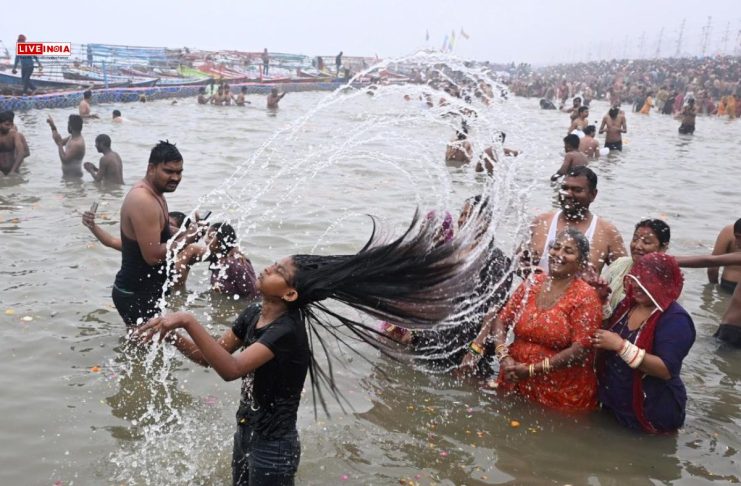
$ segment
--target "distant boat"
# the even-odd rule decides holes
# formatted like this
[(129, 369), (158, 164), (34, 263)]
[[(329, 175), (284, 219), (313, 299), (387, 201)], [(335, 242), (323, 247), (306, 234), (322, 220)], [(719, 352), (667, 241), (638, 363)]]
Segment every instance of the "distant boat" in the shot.
[[(32, 78), (32, 83), (38, 87), (43, 88), (72, 89), (83, 89), (91, 86), (94, 83), (83, 83), (66, 80), (60, 80), (50, 79), (34, 76)], [(0, 85), (22, 86), (23, 82), (21, 76), (3, 72), (0, 72)]]

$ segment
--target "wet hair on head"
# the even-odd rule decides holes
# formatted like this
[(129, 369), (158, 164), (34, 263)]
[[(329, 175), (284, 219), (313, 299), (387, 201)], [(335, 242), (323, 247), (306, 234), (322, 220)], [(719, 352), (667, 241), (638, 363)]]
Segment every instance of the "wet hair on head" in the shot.
[(12, 124), (13, 119), (10, 112), (8, 111), (4, 111), (0, 112), (0, 123), (11, 122)]
[(580, 106), (578, 109), (578, 113), (581, 114), (588, 111), (590, 109), (586, 106)]
[(741, 234), (741, 218), (734, 223), (733, 228), (735, 234)]
[(219, 251), (225, 257), (231, 250), (237, 246), (237, 237), (236, 232), (231, 225), (221, 222), (213, 223), (209, 228), (209, 232), (215, 232), (216, 238), (218, 242)]
[(613, 107), (608, 111), (608, 116), (609, 114), (610, 118), (614, 119), (618, 116), (620, 109), (619, 111), (619, 107)]
[(182, 225), (186, 218), (186, 217), (185, 213), (177, 211), (172, 211), (168, 213), (169, 218), (173, 219), (173, 220), (178, 228)]
[(84, 99), (90, 99), (92, 96), (92, 92), (91, 90), (87, 90), (83, 92), (83, 95)]
[(569, 228), (561, 231), (557, 234), (555, 240), (551, 243), (551, 247), (555, 242), (565, 238), (572, 239), (575, 243), (579, 252), (579, 260), (581, 265), (585, 266), (589, 263), (590, 246), (589, 241), (583, 233), (573, 228)]
[(14, 111), (10, 110), (7, 110), (7, 114), (8, 113), (10, 117), (10, 121), (13, 122), (14, 120), (15, 115)]
[(81, 132), (83, 127), (83, 120), (81, 116), (76, 114), (71, 114), (73, 115), (69, 115), (68, 122), (68, 123), (70, 127), (73, 131)]
[(100, 134), (96, 137), (95, 141), (97, 145), (99, 143), (105, 147), (106, 147), (110, 148), (112, 142), (110, 137), (106, 134)]
[(659, 241), (661, 247), (666, 247), (669, 245), (671, 234), (669, 225), (661, 219), (645, 219), (636, 224), (635, 231), (636, 231), (640, 228), (649, 228), (656, 236)]
[(564, 144), (571, 148), (578, 149), (578, 148), (580, 144), (580, 139), (578, 135), (574, 134), (570, 134), (563, 138), (563, 140)]
[[(460, 295), (472, 295), (480, 271), (488, 255), (488, 241), (472, 238), (488, 221), (481, 211), (472, 214), (470, 221), (449, 241), (436, 247), (433, 236), (438, 228), (416, 213), (410, 225), (401, 236), (390, 241), (379, 235), (374, 218), (372, 234), (363, 248), (355, 254), (333, 255), (292, 255), (292, 262), (295, 270), (289, 284), (297, 291), (297, 300), (285, 304), (299, 312), (306, 326), (312, 355), (309, 370), (316, 414), (317, 399), (327, 413), (322, 387), (327, 386), (341, 406), (340, 395), (335, 385), (327, 336), (333, 337), (363, 359), (368, 360), (349, 339), (359, 340), (391, 357), (412, 359), (407, 354), (398, 354), (396, 342), (374, 326), (347, 316), (332, 306), (325, 305), (322, 301), (330, 299), (371, 316), (409, 329), (430, 330), (438, 326), (452, 326), (461, 308)], [(328, 358), (326, 372), (314, 356), (320, 348)]]
[(183, 160), (181, 155), (175, 144), (169, 143), (169, 139), (165, 141), (160, 141), (151, 151), (148, 164), (153, 165), (157, 165), (161, 163), (177, 161), (181, 161)]
[(113, 110), (112, 115), (113, 113), (113, 117), (119, 117), (121, 116), (121, 112), (118, 110)]
[(565, 177), (584, 177), (587, 179), (590, 190), (596, 191), (598, 182), (598, 178), (596, 174), (589, 167), (585, 166), (577, 166), (571, 168), (567, 173)]
[(596, 133), (596, 129), (595, 125), (589, 125), (585, 127), (583, 131), (585, 135), (588, 135), (592, 136)]

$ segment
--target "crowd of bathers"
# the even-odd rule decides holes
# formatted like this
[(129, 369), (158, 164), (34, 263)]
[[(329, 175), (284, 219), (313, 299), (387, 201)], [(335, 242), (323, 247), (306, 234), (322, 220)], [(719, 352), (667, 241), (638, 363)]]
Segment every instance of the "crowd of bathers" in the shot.
[(510, 68), (511, 76), (507, 82), (512, 92), (518, 96), (536, 97), (562, 107), (570, 97), (580, 96), (587, 106), (592, 99), (608, 99), (612, 105), (627, 103), (637, 112), (645, 108), (668, 114), (677, 113), (688, 99), (694, 99), (697, 113), (701, 115), (715, 115), (733, 118), (741, 116), (741, 59), (731, 56), (704, 58), (649, 59), (598, 61), (583, 63), (554, 65), (534, 70), (523, 66)]
[[(163, 140), (152, 148), (144, 177), (130, 188), (120, 208), (120, 237), (112, 236), (95, 223), (95, 207), (83, 214), (83, 222), (102, 243), (121, 252), (121, 266), (113, 282), (111, 298), (123, 320), (141, 342), (164, 338), (195, 363), (213, 367), (224, 380), (243, 379), (232, 466), (235, 485), (270, 480), (291, 484), (300, 459), (296, 416), (308, 372), (317, 401), (326, 407), (321, 387), (338, 397), (333, 375), (315, 359), (314, 352), (327, 352), (328, 336), (347, 344), (347, 336), (339, 328), (390, 355), (400, 350), (432, 371), (480, 376), (484, 388), (571, 413), (606, 412), (626, 427), (650, 433), (674, 432), (685, 424), (687, 393), (681, 375), (682, 364), (697, 337), (692, 317), (678, 302), (685, 282), (679, 267), (723, 267), (722, 288), (733, 291), (731, 303), (716, 334), (724, 343), (741, 346), (741, 286), (734, 286), (741, 276), (741, 219), (722, 231), (714, 255), (699, 257), (670, 256), (671, 228), (659, 218), (637, 221), (627, 249), (622, 236), (612, 223), (589, 209), (597, 197), (598, 175), (576, 157), (556, 176), (559, 208), (534, 217), (528, 238), (514, 255), (504, 255), (488, 231), (495, 210), (485, 193), (468, 198), (458, 214), (429, 212), (426, 218), (416, 218), (400, 238), (386, 242), (375, 232), (359, 253), (336, 255), (293, 255), (280, 259), (257, 275), (238, 245), (239, 235), (227, 222), (208, 224), (209, 214), (169, 212), (165, 195), (175, 191), (183, 178), (183, 156), (175, 145)], [(211, 289), (246, 302), (232, 326), (215, 339), (191, 312), (162, 312), (162, 298), (186, 281), (190, 267), (200, 261), (209, 264)], [(485, 107), (492, 92), (485, 81), (470, 80), (460, 89), (447, 82), (435, 88), (463, 121), (472, 119), (475, 100)], [(71, 114), (68, 124), (69, 137), (62, 138), (50, 117), (49, 122), (65, 176), (81, 177), (79, 154), (83, 116)], [(326, 301), (336, 300), (383, 322), (377, 328), (326, 305)], [(497, 178), (503, 132), (479, 167)], [(110, 139), (95, 140), (100, 152), (110, 155)], [(87, 97), (79, 112), (91, 117)], [(570, 138), (568, 153), (581, 150)], [(579, 105), (571, 124), (585, 111)], [(717, 270), (707, 274), (718, 281)]]

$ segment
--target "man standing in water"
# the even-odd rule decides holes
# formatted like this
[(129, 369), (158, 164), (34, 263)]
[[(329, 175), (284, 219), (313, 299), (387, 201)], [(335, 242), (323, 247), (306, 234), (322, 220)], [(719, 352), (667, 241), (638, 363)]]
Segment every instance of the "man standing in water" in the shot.
[(679, 134), (693, 134), (695, 130), (695, 120), (696, 118), (695, 101), (692, 97), (687, 102), (687, 104), (682, 111), (681, 116), (681, 124), (678, 130)]
[(13, 129), (13, 113), (9, 111), (0, 112), (0, 172), (6, 175), (13, 173), (17, 173), (20, 166), (26, 156), (26, 152), (24, 146), (24, 142), (20, 133)]
[(103, 182), (109, 184), (124, 184), (122, 169), (122, 161), (119, 155), (111, 149), (111, 138), (105, 134), (99, 134), (95, 140), (95, 145), (98, 152), (104, 154), (100, 159), (98, 168), (90, 162), (85, 162), (84, 167), (93, 177), (96, 182)]
[(605, 143), (605, 147), (612, 151), (613, 150), (622, 151), (622, 134), (627, 132), (627, 122), (624, 114), (617, 106), (613, 106), (603, 118), (599, 131), (599, 135), (606, 132)]
[(573, 168), (580, 166), (585, 166), (589, 163), (586, 155), (579, 151), (580, 144), (580, 140), (578, 136), (574, 134), (570, 134), (563, 138), (565, 154), (562, 166), (551, 176), (551, 180), (554, 181), (566, 174)]
[(579, 151), (588, 157), (594, 159), (599, 158), (599, 142), (594, 138), (596, 133), (596, 127), (593, 125), (589, 125), (584, 128), (584, 137), (581, 138), (579, 147)]
[[(741, 348), (741, 285), (737, 285), (734, 290), (728, 307), (723, 315), (718, 329), (714, 335), (718, 339), (735, 347)], [(741, 265), (741, 252), (735, 252), (722, 255), (694, 256), (682, 256), (676, 257), (679, 266), (685, 268), (716, 268), (722, 266), (737, 266)]]
[(121, 267), (116, 276), (112, 292), (112, 299), (119, 313), (127, 326), (134, 326), (142, 323), (156, 314), (158, 310), (158, 302), (167, 278), (166, 260), (167, 254), (167, 242), (172, 236), (169, 223), (167, 203), (163, 194), (176, 191), (182, 177), (183, 165), (182, 156), (174, 144), (161, 140), (152, 150), (150, 156), (145, 177), (134, 185), (127, 194), (122, 205), (120, 215), (121, 246), (122, 254)]
[(78, 106), (79, 114), (82, 118), (98, 118), (98, 114), (92, 114), (91, 111), (92, 91), (87, 89), (83, 94), (83, 99)]
[[(712, 255), (722, 255), (734, 253), (741, 253), (741, 219), (738, 219), (733, 225), (729, 225), (723, 228), (716, 239)], [(741, 265), (726, 265), (723, 269), (722, 276), (720, 276), (720, 287), (727, 292), (732, 294), (741, 278)], [(711, 284), (719, 284), (719, 271), (718, 267), (708, 267), (707, 272), (708, 279)]]
[(601, 273), (603, 266), (627, 254), (621, 235), (612, 223), (591, 213), (590, 207), (597, 195), (597, 175), (586, 166), (577, 166), (570, 170), (562, 182), (559, 194), (560, 210), (548, 212), (537, 216), (531, 224), (531, 237), (528, 251), (532, 263), (537, 265), (547, 272), (549, 264), (548, 262), (549, 246), (555, 239), (557, 234), (565, 229), (575, 229), (583, 233), (590, 242), (590, 262), (597, 274)]
[(62, 166), (63, 177), (81, 178), (83, 176), (82, 167), (82, 163), (85, 153), (85, 143), (81, 133), (83, 125), (83, 119), (78, 115), (69, 115), (68, 124), (68, 131), (71, 135), (62, 139), (51, 116), (47, 117), (47, 122), (50, 126), (53, 139), (58, 147), (58, 151)]
[(278, 89), (274, 87), (271, 91), (267, 98), (267, 109), (277, 109), (279, 101), (287, 94), (284, 92), (279, 94)]

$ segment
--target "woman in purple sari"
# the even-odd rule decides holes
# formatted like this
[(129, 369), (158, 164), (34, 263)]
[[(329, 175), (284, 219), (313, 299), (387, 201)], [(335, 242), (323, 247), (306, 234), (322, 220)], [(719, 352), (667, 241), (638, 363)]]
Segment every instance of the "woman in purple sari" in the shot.
[(616, 308), (608, 322), (607, 329), (597, 331), (593, 339), (594, 347), (602, 350), (598, 368), (598, 398), (604, 409), (612, 413), (619, 422), (626, 427), (652, 433), (674, 432), (684, 424), (687, 395), (680, 374), (682, 362), (695, 340), (695, 329), (691, 317), (676, 301), (682, 290), (683, 278), (675, 259), (663, 253), (652, 253), (642, 257), (625, 277), (626, 298)]

